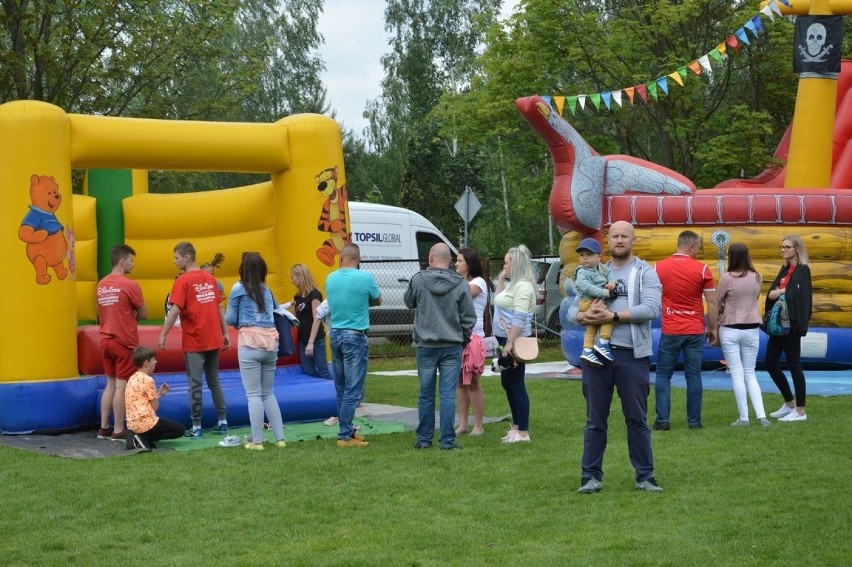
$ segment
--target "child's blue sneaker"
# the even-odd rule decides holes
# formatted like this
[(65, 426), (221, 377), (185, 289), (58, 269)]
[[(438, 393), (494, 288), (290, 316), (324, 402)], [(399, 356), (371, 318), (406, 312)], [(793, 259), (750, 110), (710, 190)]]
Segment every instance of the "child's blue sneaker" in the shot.
[(228, 423), (217, 423), (211, 430), (213, 433), (221, 435), (228, 435)]
[(590, 348), (588, 349), (583, 348), (580, 359), (585, 362), (591, 366), (596, 367), (602, 367), (603, 363), (598, 359), (593, 349)]
[(599, 339), (594, 346), (594, 351), (599, 355), (609, 361), (613, 361), (614, 359), (612, 352), (608, 343), (602, 343)]
[(199, 439), (203, 438), (203, 432), (201, 428), (193, 428), (186, 431), (184, 437), (194, 439)]

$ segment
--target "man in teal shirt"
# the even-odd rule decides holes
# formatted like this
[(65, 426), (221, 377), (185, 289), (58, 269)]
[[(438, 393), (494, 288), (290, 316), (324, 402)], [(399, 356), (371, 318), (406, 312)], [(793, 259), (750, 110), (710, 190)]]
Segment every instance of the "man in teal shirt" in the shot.
[(350, 243), (344, 246), (340, 253), (340, 268), (329, 275), (326, 281), (326, 295), (328, 302), (331, 322), (330, 341), (338, 410), (339, 430), (337, 443), (339, 447), (361, 447), (369, 445), (354, 429), (353, 421), (357, 405), (363, 397), (368, 359), (367, 332), (369, 328), (369, 307), (381, 305), (381, 295), (373, 275), (359, 270), (360, 250), (358, 246)]

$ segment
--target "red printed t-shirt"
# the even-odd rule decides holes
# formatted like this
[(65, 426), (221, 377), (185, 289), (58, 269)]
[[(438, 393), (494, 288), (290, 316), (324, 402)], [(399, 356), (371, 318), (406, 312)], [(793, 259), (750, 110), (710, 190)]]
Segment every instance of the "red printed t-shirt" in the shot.
[(180, 315), (182, 334), (182, 347), (184, 352), (203, 352), (220, 349), (224, 346), (219, 306), (221, 298), (216, 280), (210, 273), (200, 269), (190, 271), (178, 277), (174, 282), (169, 301), (181, 308)]
[(704, 292), (715, 290), (713, 277), (708, 266), (684, 254), (676, 254), (657, 263), (655, 269), (662, 284), (662, 333), (669, 335), (705, 334), (705, 326), (703, 296)]
[(154, 427), (158, 423), (158, 418), (152, 404), (153, 400), (158, 398), (154, 378), (140, 371), (138, 371), (129, 378), (125, 391), (125, 403), (127, 428), (136, 433), (145, 433)]
[(143, 306), (143, 296), (139, 284), (123, 275), (109, 274), (99, 281), (97, 287), (97, 298), (99, 325), (100, 334), (109, 337), (113, 337), (128, 349), (139, 345), (137, 322), (135, 311)]

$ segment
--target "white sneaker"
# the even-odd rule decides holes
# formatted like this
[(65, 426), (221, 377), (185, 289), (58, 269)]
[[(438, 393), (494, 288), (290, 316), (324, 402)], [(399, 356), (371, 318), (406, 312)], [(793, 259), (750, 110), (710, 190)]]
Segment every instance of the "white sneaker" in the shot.
[(738, 419), (730, 425), (737, 427), (746, 426), (750, 426), (750, 422), (748, 419), (742, 420), (744, 419)]
[(339, 421), (337, 417), (333, 416), (327, 419), (322, 423), (327, 426), (331, 426), (338, 425)]
[(526, 442), (530, 442), (530, 438), (529, 435), (525, 436), (520, 435), (516, 430), (512, 430), (515, 431), (515, 435), (508, 439), (503, 440), (504, 443), (513, 443)]
[(807, 414), (799, 414), (796, 410), (790, 412), (783, 417), (779, 418), (779, 421), (784, 422), (803, 421), (807, 420)]
[(777, 411), (770, 413), (770, 417), (777, 418), (782, 418), (795, 411), (795, 407), (791, 407), (786, 405), (786, 403), (780, 407)]
[(501, 438), (501, 441), (506, 442), (510, 441), (512, 439), (517, 436), (518, 436), (518, 433), (516, 429), (510, 429), (507, 433), (506, 435)]

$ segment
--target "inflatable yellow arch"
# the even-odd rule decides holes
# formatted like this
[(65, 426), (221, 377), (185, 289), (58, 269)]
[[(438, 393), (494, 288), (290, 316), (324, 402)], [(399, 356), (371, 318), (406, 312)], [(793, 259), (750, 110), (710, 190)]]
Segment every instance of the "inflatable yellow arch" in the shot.
[(0, 105), (0, 243), (5, 267), (0, 305), (5, 324), (0, 329), (0, 430), (17, 431), (44, 429), (43, 423), (9, 424), (8, 412), (20, 413), (24, 422), (43, 412), (42, 401), (25, 386), (59, 382), (63, 390), (80, 380), (77, 350), (78, 321), (96, 318), (97, 249), (96, 204), (92, 197), (71, 194), (71, 169), (116, 168), (269, 173), (271, 182), (220, 191), (174, 195), (148, 195), (145, 176), (134, 175), (133, 195), (123, 200), (124, 239), (138, 253), (133, 278), (141, 284), (149, 310), (154, 318), (176, 274), (171, 252), (178, 241), (189, 240), (195, 245), (201, 261), (219, 251), (227, 256), (226, 268), (216, 274), (227, 288), (236, 280), (240, 254), (246, 250), (260, 251), (269, 264), (269, 283), (277, 297), (292, 296), (288, 267), (297, 262), (306, 263), (320, 283), (325, 280), (349, 231), (341, 136), (337, 122), (321, 115), (295, 115), (271, 124), (193, 122), (75, 115), (41, 101), (17, 101)]

